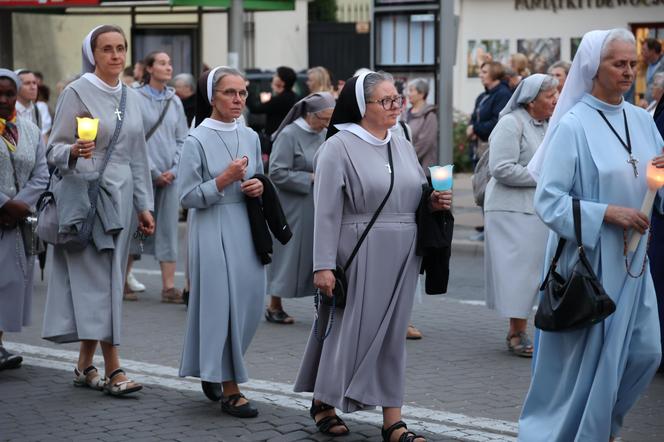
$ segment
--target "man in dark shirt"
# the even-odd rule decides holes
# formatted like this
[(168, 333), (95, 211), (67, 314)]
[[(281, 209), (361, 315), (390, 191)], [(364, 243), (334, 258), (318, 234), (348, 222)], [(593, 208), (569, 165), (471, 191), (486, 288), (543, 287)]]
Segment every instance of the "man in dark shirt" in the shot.
[(188, 127), (190, 126), (196, 112), (195, 101), (195, 80), (192, 74), (185, 73), (174, 76), (174, 87), (176, 93), (181, 100), (187, 120)]
[[(650, 268), (655, 288), (658, 304), (662, 347), (664, 348), (664, 273), (662, 270), (664, 267), (664, 215), (659, 213), (655, 208), (652, 215), (651, 226), (652, 239), (648, 251), (650, 262)], [(660, 133), (664, 138), (664, 96), (660, 98), (654, 114), (655, 122)], [(660, 365), (658, 372), (664, 372), (664, 360)]]
[(292, 89), (296, 81), (296, 74), (294, 70), (288, 67), (278, 67), (271, 83), (272, 93), (260, 93), (260, 102), (253, 100), (247, 104), (252, 113), (262, 114), (266, 114), (265, 135), (261, 140), (263, 154), (270, 155), (272, 143), (270, 137), (278, 128), (283, 120), (297, 100), (296, 96)]

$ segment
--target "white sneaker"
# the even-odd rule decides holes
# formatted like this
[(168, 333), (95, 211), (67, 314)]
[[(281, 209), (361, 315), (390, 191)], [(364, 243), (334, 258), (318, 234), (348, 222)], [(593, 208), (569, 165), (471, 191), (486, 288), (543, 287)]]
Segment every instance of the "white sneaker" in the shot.
[(146, 286), (138, 281), (133, 275), (133, 272), (130, 272), (127, 276), (126, 280), (128, 288), (133, 292), (142, 292), (146, 290)]

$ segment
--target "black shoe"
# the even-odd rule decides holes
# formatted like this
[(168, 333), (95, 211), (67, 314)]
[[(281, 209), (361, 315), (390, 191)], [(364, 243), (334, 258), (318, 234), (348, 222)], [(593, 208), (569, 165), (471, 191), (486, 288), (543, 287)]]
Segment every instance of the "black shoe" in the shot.
[(222, 394), (222, 390), (221, 383), (208, 382), (201, 380), (202, 389), (206, 397), (213, 402), (217, 402), (221, 400)]
[(189, 301), (189, 290), (187, 289), (183, 289), (182, 292), (182, 297), (185, 305), (188, 307)]
[(8, 352), (3, 346), (0, 346), (0, 370), (10, 369), (14, 369), (19, 368), (22, 362), (22, 357)]
[(222, 399), (221, 404), (221, 410), (226, 413), (232, 416), (240, 418), (253, 418), (258, 416), (258, 410), (249, 402), (242, 405), (237, 406), (236, 403), (241, 399), (246, 397), (240, 393)]
[[(319, 431), (326, 436), (337, 437), (348, 435), (350, 431), (348, 427), (342, 419), (336, 415), (327, 416), (320, 419), (316, 420), (317, 415), (328, 410), (334, 410), (333, 406), (321, 402), (317, 406), (314, 401), (316, 400), (312, 399), (312, 404), (309, 411), (311, 417), (314, 421)], [(334, 427), (344, 427), (345, 431), (337, 432), (331, 431)]]
[(268, 322), (280, 324), (293, 324), (295, 319), (290, 316), (282, 309), (273, 311), (267, 308), (265, 312), (265, 317)]

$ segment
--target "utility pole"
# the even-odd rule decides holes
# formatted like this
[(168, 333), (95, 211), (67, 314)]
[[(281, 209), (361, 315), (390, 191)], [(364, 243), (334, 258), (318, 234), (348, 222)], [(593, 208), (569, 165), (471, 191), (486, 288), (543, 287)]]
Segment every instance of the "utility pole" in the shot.
[(13, 39), (12, 16), (11, 10), (7, 9), (0, 9), (0, 66), (9, 69), (13, 69)]
[(453, 83), (456, 47), (456, 27), (454, 11), (454, 0), (440, 0), (439, 61), (439, 80), (438, 89), (439, 107), (438, 111), (439, 127), (439, 158), (438, 163), (442, 165), (453, 163)]
[(244, 66), (243, 54), (244, 22), (244, 15), (243, 0), (232, 0), (228, 17), (229, 42), (228, 49), (228, 65), (237, 69), (242, 69)]

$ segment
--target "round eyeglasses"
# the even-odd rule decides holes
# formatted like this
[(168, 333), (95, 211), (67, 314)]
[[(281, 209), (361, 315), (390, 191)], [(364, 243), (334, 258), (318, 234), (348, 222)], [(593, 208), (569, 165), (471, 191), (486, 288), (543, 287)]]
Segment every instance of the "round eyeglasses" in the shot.
[(392, 97), (386, 97), (379, 100), (367, 100), (366, 102), (367, 104), (372, 103), (381, 104), (384, 110), (389, 110), (393, 109), (396, 104), (396, 108), (401, 108), (404, 98), (401, 96), (396, 96)]

